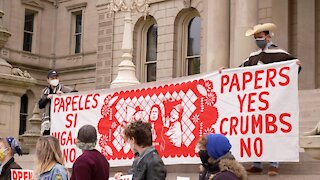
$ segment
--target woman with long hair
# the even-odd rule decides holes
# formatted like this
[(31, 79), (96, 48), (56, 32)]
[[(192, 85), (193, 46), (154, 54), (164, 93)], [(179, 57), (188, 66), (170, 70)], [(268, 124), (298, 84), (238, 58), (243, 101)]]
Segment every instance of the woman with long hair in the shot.
[(62, 153), (60, 147), (58, 139), (52, 136), (43, 136), (38, 139), (36, 147), (36, 156), (37, 160), (36, 163), (35, 176), (40, 180), (54, 180), (59, 179), (64, 180), (68, 180), (68, 175), (66, 170), (64, 166), (64, 161)]

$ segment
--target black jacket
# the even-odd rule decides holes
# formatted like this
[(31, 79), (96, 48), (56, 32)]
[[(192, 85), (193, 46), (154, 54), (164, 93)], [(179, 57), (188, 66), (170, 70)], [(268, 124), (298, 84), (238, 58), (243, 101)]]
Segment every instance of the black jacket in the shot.
[(247, 178), (247, 174), (245, 168), (238, 162), (234, 159), (233, 155), (230, 152), (228, 153), (204, 168), (204, 170), (199, 173), (199, 180), (246, 180)]
[(135, 158), (132, 167), (129, 172), (129, 174), (133, 174), (133, 180), (165, 180), (167, 172), (164, 164), (154, 147), (149, 147), (151, 148), (146, 149), (144, 153)]
[(11, 180), (11, 169), (23, 169), (16, 163), (15, 162), (13, 157), (4, 165), (0, 175), (0, 180)]

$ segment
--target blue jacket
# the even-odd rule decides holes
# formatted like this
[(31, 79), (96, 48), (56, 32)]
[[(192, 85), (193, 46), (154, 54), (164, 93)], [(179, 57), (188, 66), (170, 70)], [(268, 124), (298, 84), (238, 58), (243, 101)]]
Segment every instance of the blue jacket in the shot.
[(65, 167), (58, 163), (56, 163), (52, 168), (51, 170), (45, 172), (40, 175), (39, 180), (68, 180), (68, 175), (66, 170)]

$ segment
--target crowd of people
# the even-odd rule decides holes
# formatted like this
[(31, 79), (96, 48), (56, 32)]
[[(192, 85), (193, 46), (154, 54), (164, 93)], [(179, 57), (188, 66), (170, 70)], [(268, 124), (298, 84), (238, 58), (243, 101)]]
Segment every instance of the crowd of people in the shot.
[[(35, 179), (46, 180), (65, 180), (69, 179), (74, 180), (105, 180), (109, 178), (109, 162), (99, 151), (95, 149), (97, 141), (97, 132), (94, 126), (90, 125), (84, 125), (79, 129), (76, 144), (77, 147), (82, 150), (82, 154), (78, 157), (73, 165), (72, 170), (68, 172), (64, 165), (64, 159), (60, 148), (59, 141), (54, 137), (50, 135), (50, 105), (53, 94), (60, 94), (72, 92), (72, 90), (60, 84), (58, 73), (52, 69), (47, 75), (48, 86), (42, 91), (42, 95), (39, 103), (39, 108), (44, 109), (42, 129), (42, 135), (38, 140), (36, 146), (36, 163), (34, 173)], [(199, 180), (242, 180), (247, 179), (247, 172), (252, 173), (262, 173), (262, 163), (256, 162), (248, 170), (235, 159), (230, 150), (232, 146), (227, 138), (221, 134), (207, 134), (200, 138), (198, 143), (199, 153), (199, 157), (201, 161)], [(162, 180), (166, 179), (167, 173), (166, 167), (154, 146), (152, 145), (153, 139), (153, 131), (152, 124), (141, 121), (136, 121), (128, 124), (124, 130), (124, 138), (130, 145), (132, 152), (136, 155), (131, 168), (125, 173), (119, 172), (114, 175), (114, 179), (118, 179), (124, 174), (133, 174), (133, 180)], [(266, 23), (257, 25), (247, 31), (246, 36), (253, 36), (258, 47), (258, 50), (252, 53), (240, 66), (251, 66), (295, 59), (292, 55), (279, 48), (271, 42), (272, 31), (276, 28), (274, 24), (270, 23)], [(15, 162), (14, 154), (22, 155), (21, 148), (17, 140), (11, 137), (0, 138), (0, 180), (7, 180), (11, 179), (11, 169), (21, 169), (21, 166)], [(275, 162), (271, 162), (268, 172), (269, 175), (277, 175), (278, 171), (279, 163)], [(297, 61), (301, 69), (301, 62)], [(222, 72), (223, 68), (218, 71)]]
[[(58, 139), (52, 136), (46, 135), (40, 137), (37, 142), (36, 147), (36, 158), (34, 174), (33, 178), (41, 180), (104, 180), (109, 179), (109, 162), (100, 152), (95, 149), (97, 141), (97, 132), (94, 126), (90, 125), (84, 125), (79, 129), (76, 144), (76, 146), (84, 152), (78, 157), (73, 165), (71, 175), (65, 167), (64, 160), (59, 143)], [(132, 151), (136, 156), (131, 167), (126, 174), (131, 174), (133, 180), (162, 180), (166, 179), (167, 173), (166, 167), (157, 151), (152, 144), (152, 127), (150, 123), (141, 121), (137, 121), (129, 124), (124, 131), (124, 137), (130, 145)], [(244, 180), (247, 176), (244, 167), (236, 161), (230, 151), (231, 145), (228, 139), (224, 136), (220, 134), (208, 134), (200, 138), (198, 145), (200, 150), (199, 155), (202, 163), (199, 175), (199, 180), (207, 180), (211, 179), (218, 180), (235, 180), (239, 179)], [(0, 138), (0, 153), (1, 171), (0, 180), (11, 180), (11, 169), (21, 169), (21, 166), (16, 163), (13, 157), (15, 153), (22, 155), (21, 147), (14, 138), (9, 137), (7, 138)], [(121, 171), (113, 176), (117, 180), (124, 174)]]

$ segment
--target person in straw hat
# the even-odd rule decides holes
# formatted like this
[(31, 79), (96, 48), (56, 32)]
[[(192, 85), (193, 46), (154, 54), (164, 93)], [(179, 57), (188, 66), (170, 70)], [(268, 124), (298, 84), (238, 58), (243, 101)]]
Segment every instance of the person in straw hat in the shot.
[[(296, 59), (296, 58), (274, 44), (271, 39), (273, 33), (276, 29), (276, 25), (272, 23), (266, 23), (262, 24), (255, 25), (252, 29), (247, 30), (245, 36), (253, 36), (254, 39), (259, 49), (256, 51), (251, 53), (249, 57), (240, 65), (241, 67), (258, 65), (262, 64), (266, 64)], [(270, 162), (269, 170), (268, 171), (268, 175), (273, 176), (278, 175), (279, 162)], [(262, 173), (263, 170), (261, 162), (255, 162), (247, 171), (250, 173)], [(299, 73), (301, 69), (301, 62), (297, 59), (297, 63), (299, 66)]]
[[(260, 24), (256, 25), (251, 29), (247, 30), (245, 35), (248, 36), (253, 36), (257, 45), (259, 49), (256, 51), (251, 53), (249, 56), (240, 66), (244, 67), (246, 66), (250, 66), (264, 64), (272, 63), (277, 62), (297, 59), (293, 56), (287, 52), (280, 48), (272, 42), (271, 38), (273, 35), (273, 33), (276, 29), (276, 25), (272, 23), (263, 23), (265, 24)], [(301, 69), (301, 63), (298, 59), (297, 62), (297, 63), (300, 67), (299, 68), (299, 73)]]

